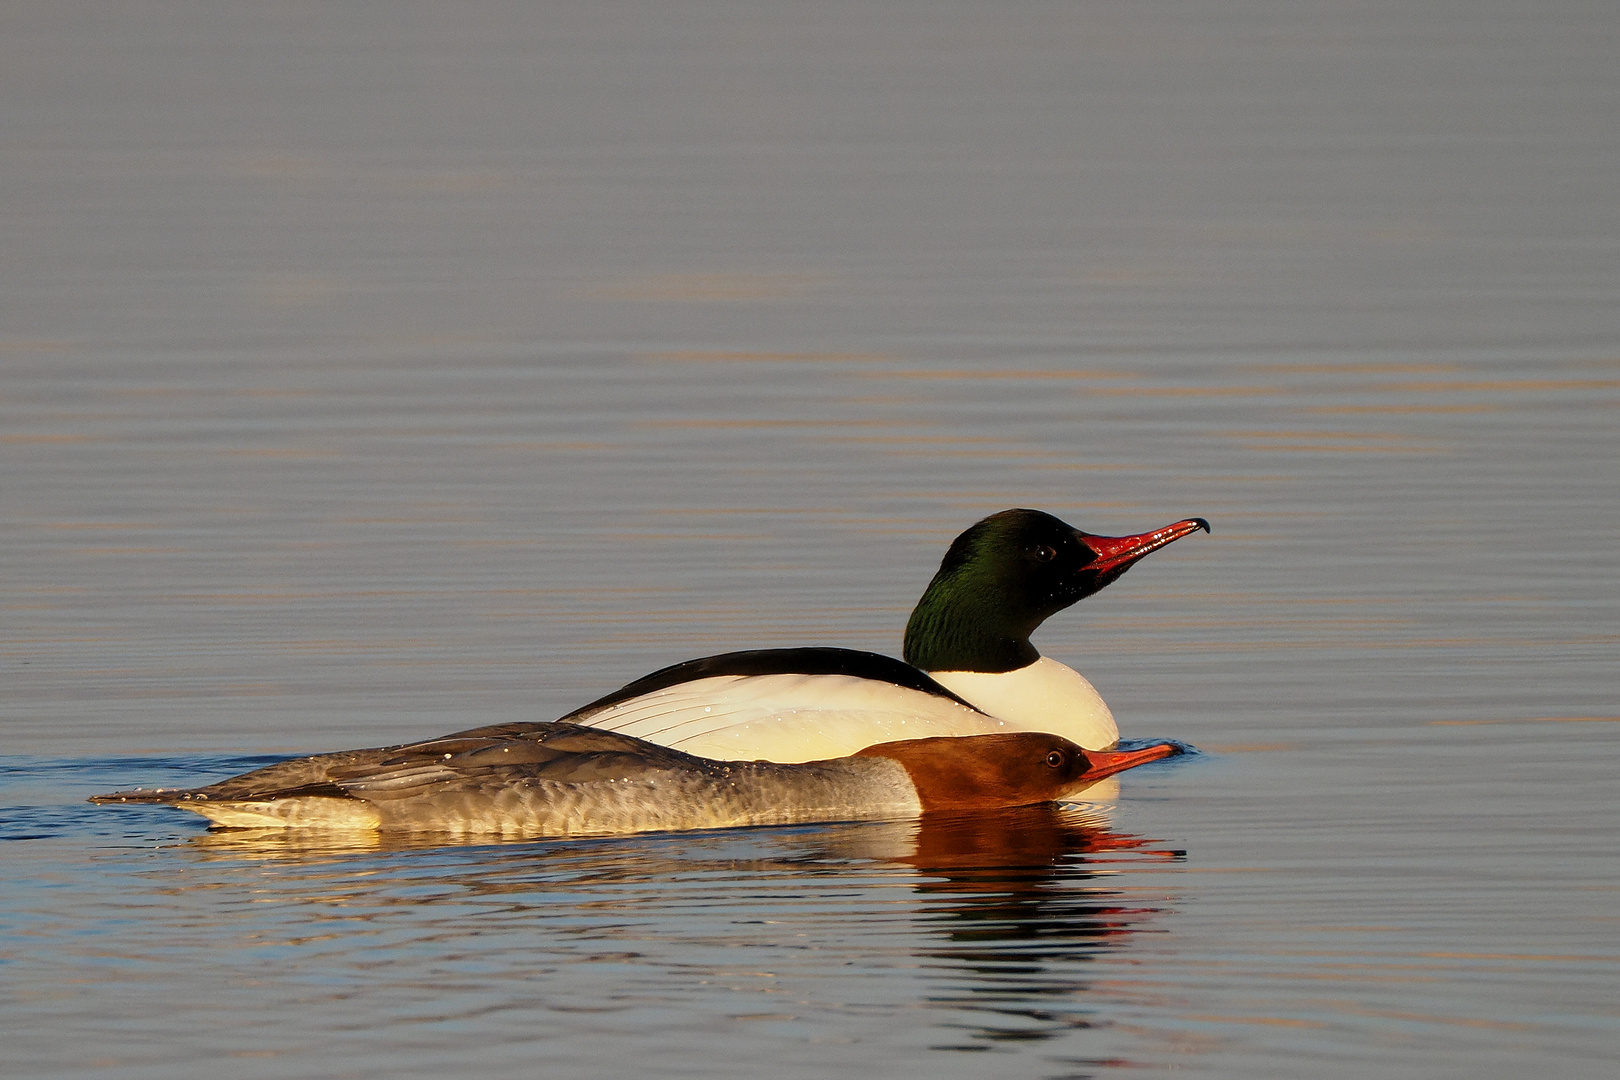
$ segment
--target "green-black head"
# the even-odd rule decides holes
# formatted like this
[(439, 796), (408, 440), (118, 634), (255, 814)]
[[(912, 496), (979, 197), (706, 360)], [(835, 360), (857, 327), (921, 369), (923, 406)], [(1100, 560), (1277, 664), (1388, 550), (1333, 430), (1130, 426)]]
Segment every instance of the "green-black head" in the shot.
[(903, 655), (906, 662), (927, 671), (1007, 672), (1027, 665), (1040, 657), (1028, 638), (1046, 618), (1109, 585), (1144, 556), (1192, 532), (1210, 529), (1204, 518), (1190, 518), (1148, 533), (1124, 537), (1106, 537), (1085, 533), (1042, 511), (1012, 508), (982, 519), (956, 538), (912, 614), (907, 626)]

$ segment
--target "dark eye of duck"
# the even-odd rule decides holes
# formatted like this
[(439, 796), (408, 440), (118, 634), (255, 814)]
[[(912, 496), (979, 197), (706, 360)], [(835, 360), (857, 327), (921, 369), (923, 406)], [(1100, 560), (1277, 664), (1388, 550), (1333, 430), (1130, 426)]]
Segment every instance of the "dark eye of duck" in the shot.
[(1040, 562), (1049, 562), (1056, 558), (1057, 554), (1056, 549), (1048, 545), (1040, 545), (1033, 549), (1032, 554), (1035, 559)]
[(1064, 764), (1065, 756), (1061, 751), (1053, 750), (1047, 754), (1045, 761), (1047, 765), (1052, 768), (1059, 768)]

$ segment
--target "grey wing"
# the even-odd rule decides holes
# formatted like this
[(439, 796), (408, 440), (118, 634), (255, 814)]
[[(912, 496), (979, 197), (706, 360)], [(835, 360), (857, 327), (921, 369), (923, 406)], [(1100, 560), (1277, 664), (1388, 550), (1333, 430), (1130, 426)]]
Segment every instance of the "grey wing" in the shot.
[(327, 781), (348, 795), (375, 801), (406, 799), (426, 793), (469, 792), (503, 788), (520, 779), (573, 785), (615, 779), (651, 768), (682, 772), (707, 772), (708, 764), (687, 754), (613, 732), (563, 723), (498, 725), (399, 748), (379, 758), (340, 764), (330, 770)]
[(574, 783), (621, 770), (632, 761), (682, 767), (692, 760), (687, 755), (611, 732), (557, 723), (513, 723), (472, 729), (413, 744), (341, 752), (291, 759), (196, 789), (140, 789), (93, 796), (91, 802), (174, 804), (195, 801), (261, 801), (308, 796), (380, 798), (405, 798), (432, 785), (479, 787), (521, 774)]

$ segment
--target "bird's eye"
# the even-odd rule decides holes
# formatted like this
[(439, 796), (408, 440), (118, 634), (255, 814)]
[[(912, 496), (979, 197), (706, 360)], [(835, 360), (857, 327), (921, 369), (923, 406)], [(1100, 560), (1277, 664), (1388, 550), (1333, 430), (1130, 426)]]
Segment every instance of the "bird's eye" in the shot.
[(1061, 751), (1053, 750), (1046, 757), (1046, 764), (1052, 768), (1059, 768), (1065, 762), (1065, 756)]
[(1049, 562), (1056, 558), (1057, 552), (1053, 547), (1045, 545), (1037, 546), (1033, 551), (1033, 556), (1037, 561), (1044, 562)]

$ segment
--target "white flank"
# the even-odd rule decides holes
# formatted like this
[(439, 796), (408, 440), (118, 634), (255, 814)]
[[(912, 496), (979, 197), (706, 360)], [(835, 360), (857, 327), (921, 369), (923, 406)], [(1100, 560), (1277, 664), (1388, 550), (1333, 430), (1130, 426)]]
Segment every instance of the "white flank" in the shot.
[(987, 713), (1007, 722), (1004, 730), (1037, 731), (1060, 735), (1087, 749), (1106, 749), (1118, 742), (1118, 729), (1110, 709), (1089, 681), (1068, 666), (1044, 656), (1028, 666), (1009, 672), (933, 671), (928, 673), (938, 682)]
[(731, 761), (762, 760), (789, 763), (844, 757), (874, 744), (916, 738), (986, 734), (1018, 729), (946, 698), (878, 680), (839, 675), (774, 674), (708, 677), (642, 695), (572, 722), (622, 733), (704, 757)]
[(234, 802), (193, 800), (175, 803), (180, 807), (203, 815), (218, 825), (230, 828), (299, 828), (376, 830), (381, 818), (374, 806), (360, 800), (313, 796), (304, 796), (251, 802)]

